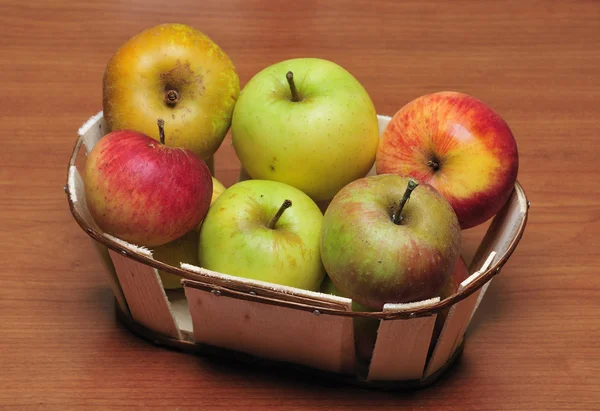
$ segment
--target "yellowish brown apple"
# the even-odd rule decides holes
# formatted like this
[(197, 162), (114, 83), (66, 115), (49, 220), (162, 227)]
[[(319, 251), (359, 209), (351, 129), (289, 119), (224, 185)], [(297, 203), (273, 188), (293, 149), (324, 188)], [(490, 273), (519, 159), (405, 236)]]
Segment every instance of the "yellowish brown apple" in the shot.
[(218, 149), (230, 126), (234, 107), (240, 91), (239, 80), (232, 62), (226, 53), (208, 37), (194, 28), (181, 24), (163, 24), (141, 32), (122, 45), (109, 61), (104, 74), (103, 85), (103, 102), (104, 116), (111, 130), (132, 129), (158, 140), (159, 136), (156, 127), (157, 117), (166, 121), (167, 146), (188, 148), (206, 161)]

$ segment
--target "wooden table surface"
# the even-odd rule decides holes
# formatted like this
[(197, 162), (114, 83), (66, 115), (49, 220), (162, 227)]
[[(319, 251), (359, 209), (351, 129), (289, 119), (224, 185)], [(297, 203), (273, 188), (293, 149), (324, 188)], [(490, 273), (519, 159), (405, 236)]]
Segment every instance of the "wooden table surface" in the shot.
[[(0, 180), (0, 250), (3, 269), (0, 279), (0, 410), (134, 409), (179, 410), (187, 409), (350, 410), (358, 409), (495, 410), (600, 410), (600, 236), (599, 132), (600, 124), (600, 3), (591, 1), (482, 2), (468, 1), (299, 1), (282, 4), (253, 1), (146, 0), (89, 2), (4, 0), (0, 2), (0, 117), (2, 130)], [(63, 188), (68, 160), (78, 127), (101, 108), (101, 78), (106, 62), (121, 43), (140, 30), (164, 22), (184, 22), (209, 34), (233, 58), (243, 86), (258, 70), (286, 58), (312, 56), (330, 59), (350, 70), (368, 90), (379, 113), (392, 114), (411, 99), (429, 92), (451, 89), (469, 93), (490, 104), (507, 120), (517, 138), (520, 154), (519, 178), (532, 202), (528, 227), (519, 247), (499, 277), (492, 284), (472, 324), (462, 359), (448, 376), (430, 388), (412, 393), (378, 392), (169, 351), (152, 346), (129, 333), (115, 319), (112, 293), (89, 239), (70, 216)], [(229, 138), (217, 154), (217, 176), (229, 185), (235, 180), (238, 165)]]

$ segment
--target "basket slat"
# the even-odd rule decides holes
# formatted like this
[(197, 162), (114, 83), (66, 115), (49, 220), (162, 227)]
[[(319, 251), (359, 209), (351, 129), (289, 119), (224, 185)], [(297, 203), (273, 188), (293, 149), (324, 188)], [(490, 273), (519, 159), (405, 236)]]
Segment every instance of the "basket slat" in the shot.
[[(482, 296), (483, 286), (465, 299), (453, 305), (450, 309), (441, 331), (430, 361), (425, 372), (424, 378), (429, 377), (443, 366), (453, 354), (460, 344), (466, 330)], [(459, 285), (458, 293), (463, 291), (468, 285), (482, 276), (491, 265), (496, 256), (496, 252), (492, 252), (482, 266), (480, 270), (471, 275)]]
[(281, 300), (283, 294), (287, 302), (312, 305), (316, 308), (329, 308), (347, 310), (347, 306), (351, 304), (351, 300), (343, 297), (316, 292), (257, 280), (220, 273), (209, 270), (186, 263), (181, 263), (181, 269), (197, 275), (197, 281), (222, 287), (238, 292), (247, 293), (253, 292), (261, 296)]
[[(422, 377), (437, 315), (435, 314), (430, 316), (408, 319), (381, 320), (375, 346), (369, 370), (368, 380), (416, 380)], [(401, 304), (385, 304), (383, 311), (388, 313), (405, 310), (409, 310), (418, 306), (432, 304), (440, 301), (439, 297), (417, 303)]]
[(86, 149), (86, 154), (89, 154), (95, 145), (108, 131), (108, 125), (105, 120), (103, 116), (103, 112), (101, 111), (86, 121), (80, 128), (78, 132), (79, 136), (83, 137), (83, 142)]
[[(236, 297), (237, 291), (221, 289), (217, 291), (194, 281), (184, 280), (184, 287), (192, 318), (194, 338), (198, 342), (234, 350), (266, 358), (301, 364), (324, 370), (343, 373), (351, 373), (354, 365), (354, 343), (352, 318), (328, 315), (316, 315), (312, 312), (285, 307), (266, 302), (266, 297), (254, 296), (250, 299)], [(346, 308), (351, 311), (350, 302)]]
[(514, 190), (506, 204), (494, 218), (474, 256), (469, 268), (473, 272), (481, 267), (485, 260), (493, 250), (498, 254), (498, 259), (502, 259), (506, 253), (511, 250), (511, 245), (515, 240), (520, 229), (526, 217), (528, 205), (524, 191), (517, 181)]
[[(148, 328), (167, 336), (178, 339), (182, 337), (178, 326), (172, 313), (171, 308), (157, 270), (152, 267), (121, 255), (113, 250), (108, 250), (116, 270), (117, 275), (129, 306), (132, 317), (138, 322)], [(148, 253), (152, 257), (149, 251), (133, 245), (127, 245), (126, 247), (139, 253)], [(121, 243), (128, 244), (113, 237), (112, 239)]]

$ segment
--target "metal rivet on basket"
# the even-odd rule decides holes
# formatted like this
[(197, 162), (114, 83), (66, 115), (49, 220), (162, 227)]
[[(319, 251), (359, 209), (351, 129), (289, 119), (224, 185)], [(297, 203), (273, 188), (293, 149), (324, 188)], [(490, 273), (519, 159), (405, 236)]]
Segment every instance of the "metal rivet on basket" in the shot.
[(127, 251), (125, 250), (121, 250), (120, 252), (122, 253), (120, 254), (127, 255)]
[(63, 188), (64, 191), (67, 192), (67, 185), (64, 185)]
[(215, 295), (215, 296), (219, 296), (221, 295), (221, 291), (217, 290), (211, 290), (211, 293)]
[(256, 293), (254, 291), (250, 291), (249, 294), (255, 296), (256, 296)]
[(409, 317), (415, 317), (416, 315), (416, 313), (412, 312), (409, 314)]
[(314, 310), (312, 313), (316, 316), (320, 316), (321, 314), (322, 313), (318, 310)]
[(527, 201), (527, 208), (530, 208), (531, 204), (531, 202), (529, 201)]

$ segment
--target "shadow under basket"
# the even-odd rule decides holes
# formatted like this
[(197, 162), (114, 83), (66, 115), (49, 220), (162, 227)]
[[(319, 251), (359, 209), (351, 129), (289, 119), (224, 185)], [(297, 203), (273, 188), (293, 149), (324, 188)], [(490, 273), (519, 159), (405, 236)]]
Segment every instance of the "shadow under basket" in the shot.
[[(100, 111), (82, 126), (69, 163), (66, 189), (70, 209), (77, 223), (92, 239), (104, 264), (115, 298), (118, 317), (129, 330), (153, 343), (195, 354), (225, 356), (266, 366), (290, 367), (365, 386), (389, 389), (398, 389), (423, 387), (435, 381), (461, 354), (466, 330), (493, 277), (498, 274), (516, 247), (525, 229), (529, 205), (524, 191), (518, 181), (508, 202), (492, 221), (476, 252), (469, 269), (470, 276), (461, 283), (457, 292), (444, 300), (437, 298), (409, 304), (386, 304), (381, 312), (353, 312), (351, 299), (222, 274), (187, 264), (175, 268), (154, 259), (151, 250), (121, 240), (102, 232), (94, 222), (87, 207), (83, 182), (79, 169), (85, 157), (99, 140), (106, 134), (108, 127)], [(372, 355), (366, 361), (358, 356), (355, 347), (355, 323), (367, 320), (378, 323)], [(182, 278), (183, 290), (164, 290), (157, 268)], [(380, 133), (391, 118), (379, 115)]]

